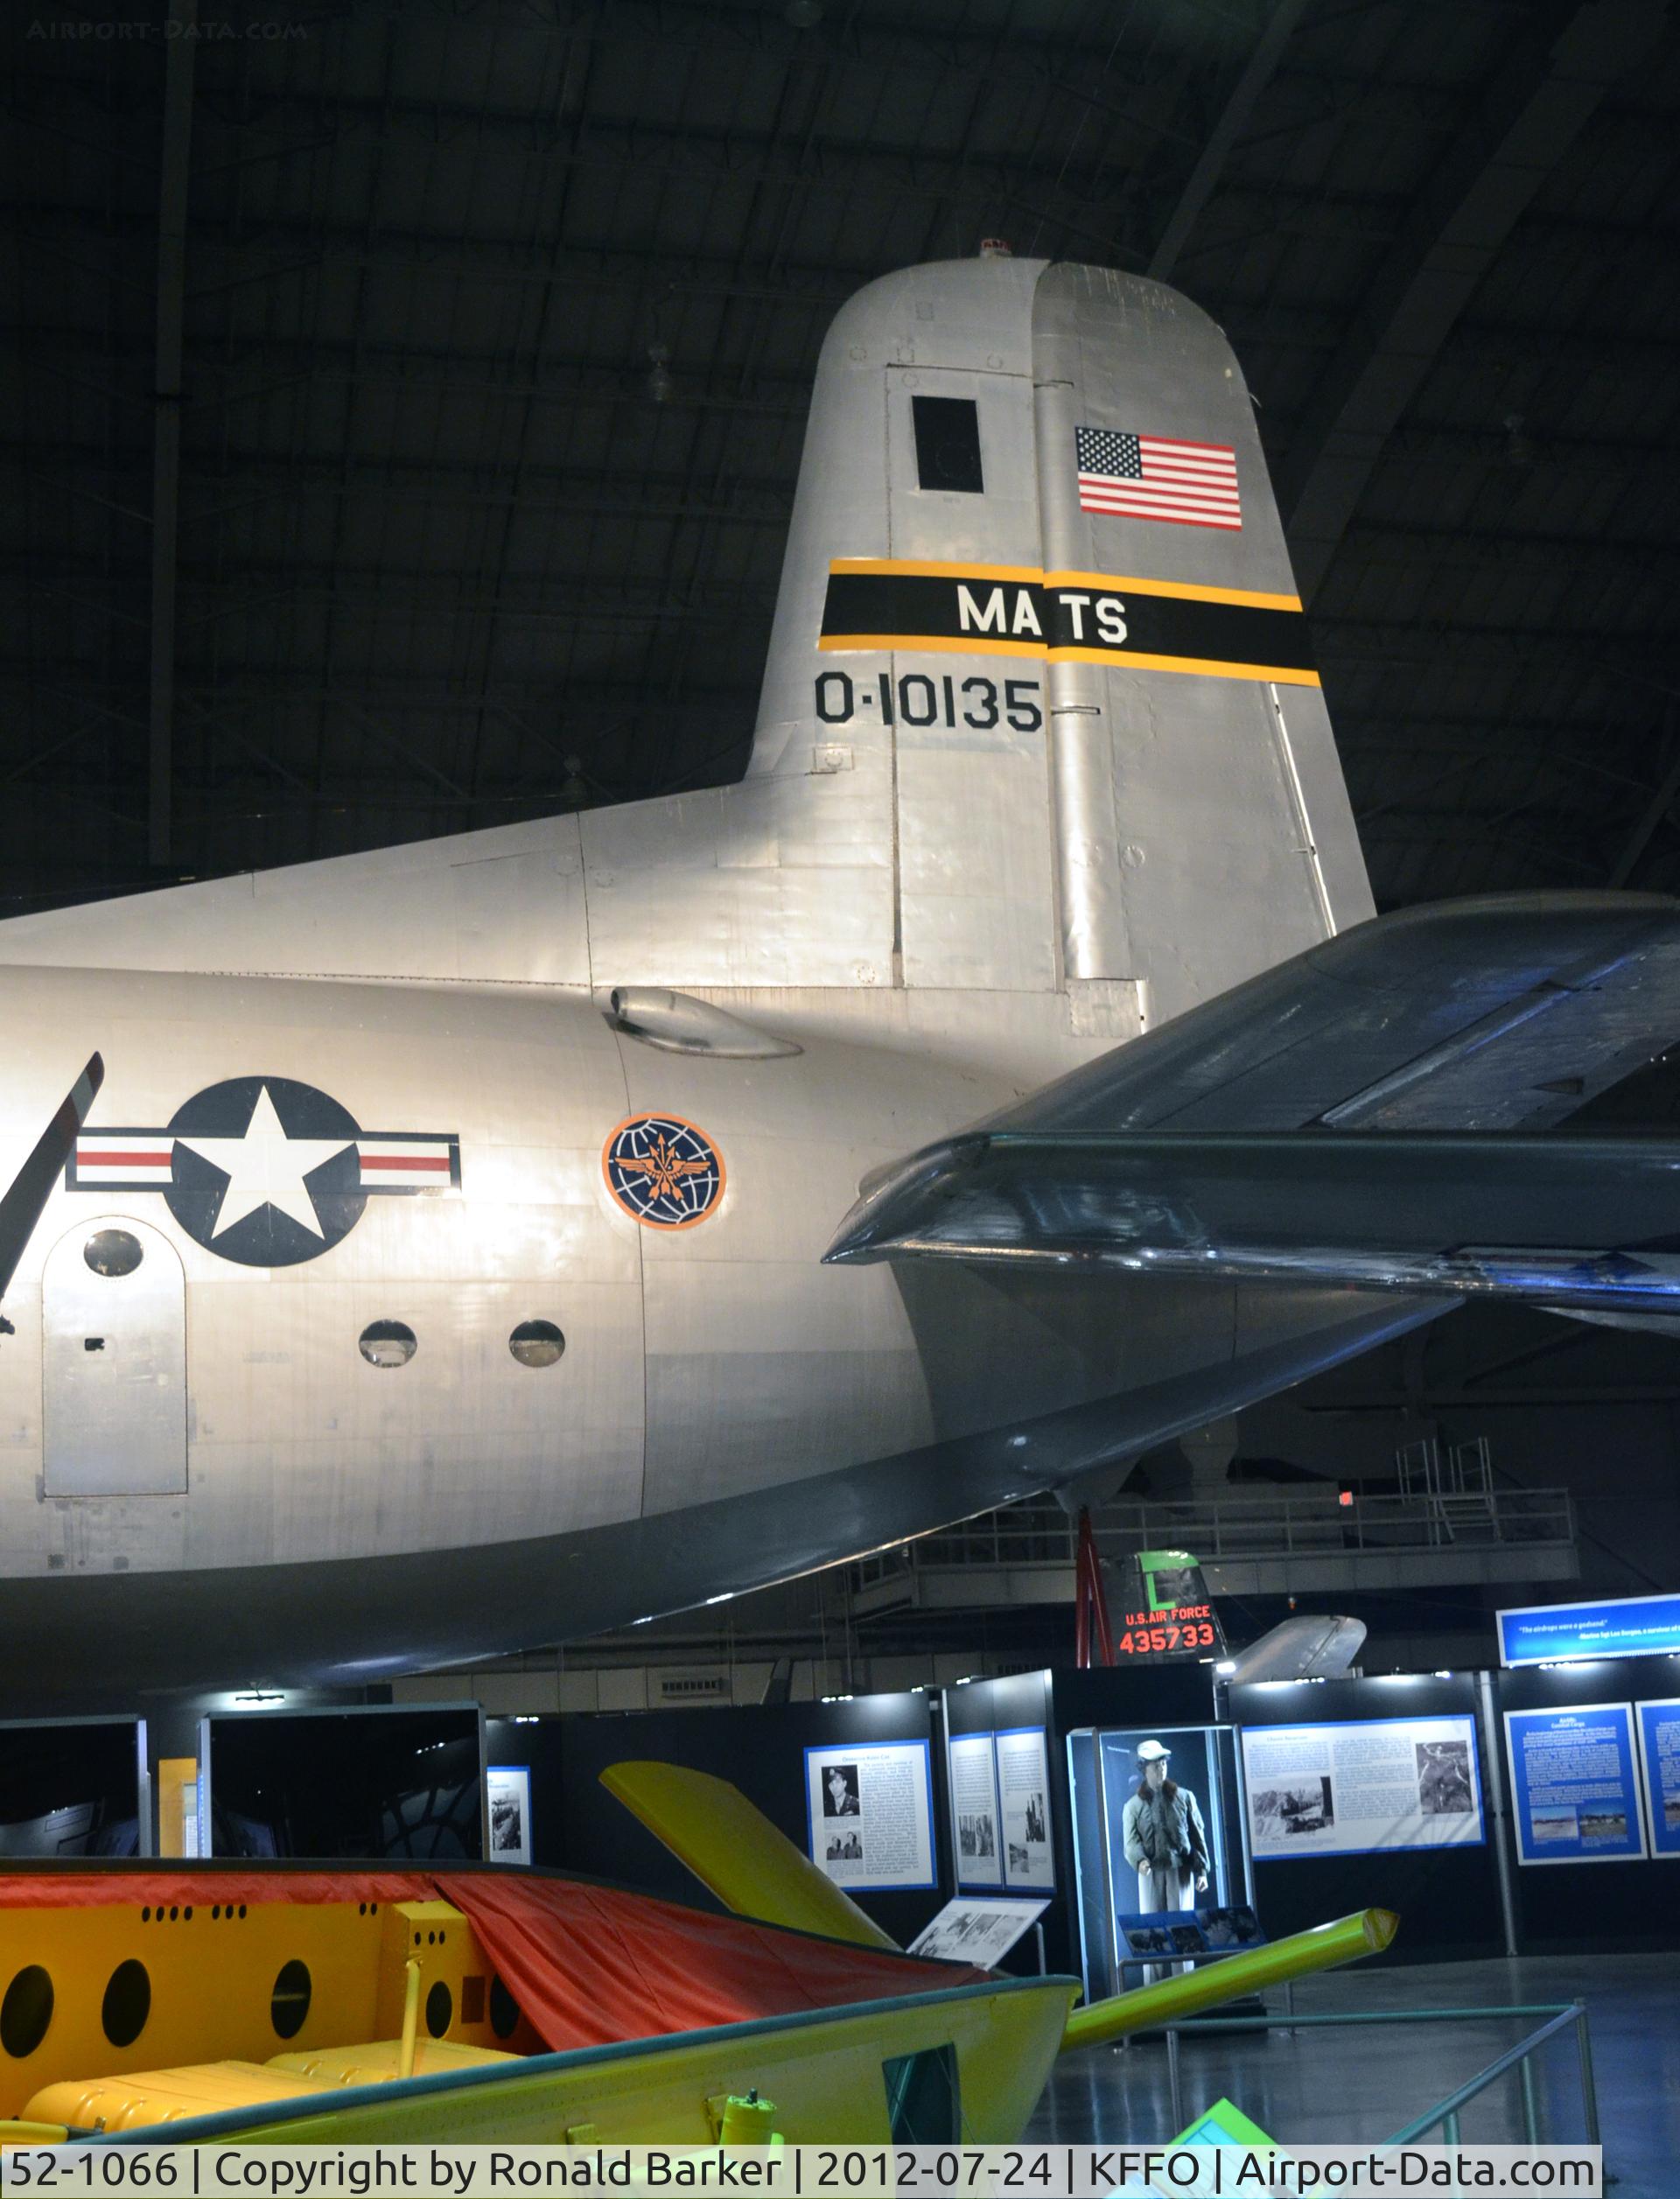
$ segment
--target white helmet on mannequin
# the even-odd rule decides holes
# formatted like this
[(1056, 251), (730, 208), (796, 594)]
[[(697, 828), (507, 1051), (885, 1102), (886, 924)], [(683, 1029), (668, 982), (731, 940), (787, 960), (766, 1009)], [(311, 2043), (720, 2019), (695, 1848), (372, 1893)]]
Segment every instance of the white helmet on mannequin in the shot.
[(1139, 1746), (1137, 1754), (1138, 1761), (1144, 1763), (1166, 1761), (1172, 1753), (1158, 1740), (1152, 1739), (1144, 1741)]

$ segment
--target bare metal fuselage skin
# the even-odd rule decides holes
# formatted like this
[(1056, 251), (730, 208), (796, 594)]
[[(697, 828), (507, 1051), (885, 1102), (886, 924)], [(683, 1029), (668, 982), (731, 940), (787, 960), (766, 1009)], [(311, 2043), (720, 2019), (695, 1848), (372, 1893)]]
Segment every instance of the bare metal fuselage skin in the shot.
[[(290, 1264), (262, 1265), (145, 1181), (116, 1189), (75, 1171), (54, 1194), (8, 1295), (0, 1350), (0, 1561), (5, 1640), (64, 1691), (380, 1672), (558, 1639), (724, 1595), (1063, 1481), (1228, 1411), (1418, 1318), (1416, 1307), (1328, 1291), (820, 1264), (864, 1176), (1370, 913), (1320, 693), (1211, 664), (1204, 675), (925, 643), (818, 650), (825, 586), (836, 557), (962, 561), (975, 570), (1138, 573), (1283, 601), (1292, 585), (1244, 390), (1218, 330), (1160, 286), (1027, 262), (909, 270), (872, 287), (839, 317), (821, 367), (751, 774), (741, 786), (0, 925), (0, 1165), (15, 1167), (94, 1047), (108, 1067), (88, 1131), (164, 1130), (195, 1097), (241, 1079), (313, 1093), (367, 1133), (452, 1141), (459, 1180), (366, 1205)], [(1068, 458), (1074, 420), (1136, 404), (1182, 433), (1232, 444), (1247, 487), (1241, 532), (1138, 525), (1080, 511)], [(722, 1193), (690, 1227), (648, 1226), (610, 1183), (603, 1156), (619, 1126), (646, 1116), (693, 1125), (718, 1161)], [(796, 1052), (676, 1051), (619, 1026), (606, 1005), (620, 986), (679, 988)], [(976, 398), (987, 471), (984, 498), (920, 488), (910, 407), (927, 393)], [(127, 1231), (145, 1256), (127, 1276), (96, 1275), (84, 1249), (103, 1226)], [(509, 1337), (533, 1320), (564, 1334), (554, 1364), (522, 1364)], [(358, 1339), (382, 1322), (413, 1332), (406, 1363), (370, 1362)]]
[[(816, 1038), (797, 1055), (757, 1062), (676, 1057), (613, 1029), (593, 1003), (554, 994), (26, 969), (0, 973), (6, 1027), (26, 1035), (8, 1065), (8, 1140), (48, 1113), (66, 1059), (97, 1033), (129, 1121), (165, 1123), (183, 1098), (236, 1070), (327, 1088), (363, 1123), (413, 1123), (459, 1136), (459, 1190), (375, 1200), (330, 1253), (272, 1271), (237, 1264), (177, 1228), (157, 1194), (58, 1192), (7, 1306), (15, 1331), (0, 1349), (0, 1546), (9, 1621), (66, 1681), (80, 1659), (165, 1681), (213, 1670), (240, 1679), (380, 1669), (599, 1628), (746, 1586), (1059, 1480), (1275, 1387), (1277, 1358), (1322, 1327), (1317, 1359), (1370, 1334), (1373, 1313), (1318, 1294), (1124, 1282), (1095, 1290), (1051, 1278), (822, 1266), (822, 1249), (868, 1170), (1011, 1096), (1003, 1076), (897, 1048)], [(699, 1124), (727, 1161), (721, 1206), (700, 1226), (662, 1232), (639, 1225), (610, 1193), (601, 1152), (614, 1125), (645, 1110)], [(126, 1278), (89, 1278), (82, 1247), (111, 1226), (139, 1235), (152, 1289), (130, 1300)], [(406, 1324), (417, 1347), (404, 1365), (370, 1364), (357, 1340), (379, 1321)], [(566, 1340), (556, 1363), (527, 1367), (508, 1348), (515, 1327), (547, 1320)]]

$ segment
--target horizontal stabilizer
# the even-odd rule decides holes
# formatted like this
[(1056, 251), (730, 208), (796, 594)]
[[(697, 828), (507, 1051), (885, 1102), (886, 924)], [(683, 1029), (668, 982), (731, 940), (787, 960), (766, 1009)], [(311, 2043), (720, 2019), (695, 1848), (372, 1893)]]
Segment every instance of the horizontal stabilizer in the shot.
[(1680, 1039), (1680, 901), (1660, 894), (1575, 893), (1491, 897), (1403, 911), (1359, 925), (1194, 1008), (1039, 1090), (984, 1127), (1065, 1131), (1340, 1130), (1532, 1131), (1550, 1127)]
[(764, 1922), (860, 1945), (897, 1950), (896, 1943), (733, 1785), (711, 1775), (671, 1764), (637, 1760), (611, 1766), (600, 1774), (601, 1782), (731, 1911)]
[(1348, 1616), (1302, 1614), (1285, 1620), (1244, 1649), (1233, 1653), (1225, 1677), (1231, 1684), (1275, 1683), (1345, 1677), (1366, 1640), (1366, 1622)]
[(1339, 1131), (1115, 1134), (992, 1129), (931, 1145), (874, 1186), (845, 1222), (826, 1258), (836, 1262), (929, 1257), (1325, 1284), (1411, 1292), (1513, 1296), (1558, 1307), (1616, 1306), (1652, 1312), (1680, 1309), (1680, 1142), (1670, 1138)]

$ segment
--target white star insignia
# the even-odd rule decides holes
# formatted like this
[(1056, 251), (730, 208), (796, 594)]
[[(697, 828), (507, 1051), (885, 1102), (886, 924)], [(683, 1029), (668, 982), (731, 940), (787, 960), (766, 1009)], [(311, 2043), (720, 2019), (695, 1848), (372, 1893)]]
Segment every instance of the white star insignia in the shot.
[(229, 1178), (211, 1236), (214, 1240), (264, 1206), (287, 1215), (317, 1237), (326, 1238), (304, 1179), (353, 1143), (354, 1139), (290, 1138), (283, 1127), (265, 1082), (260, 1089), (245, 1131), (239, 1138), (178, 1136), (177, 1142), (204, 1159)]

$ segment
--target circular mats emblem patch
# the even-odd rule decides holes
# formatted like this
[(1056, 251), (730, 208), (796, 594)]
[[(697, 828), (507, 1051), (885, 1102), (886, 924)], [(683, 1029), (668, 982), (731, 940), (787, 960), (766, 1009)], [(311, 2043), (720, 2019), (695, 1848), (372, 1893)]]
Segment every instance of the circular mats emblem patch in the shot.
[(690, 1227), (706, 1218), (716, 1208), (724, 1189), (725, 1173), (722, 1156), (704, 1131), (682, 1117), (642, 1114), (621, 1123), (608, 1138), (603, 1153), (604, 1175), (614, 1200), (638, 1222), (650, 1228), (676, 1229)]

